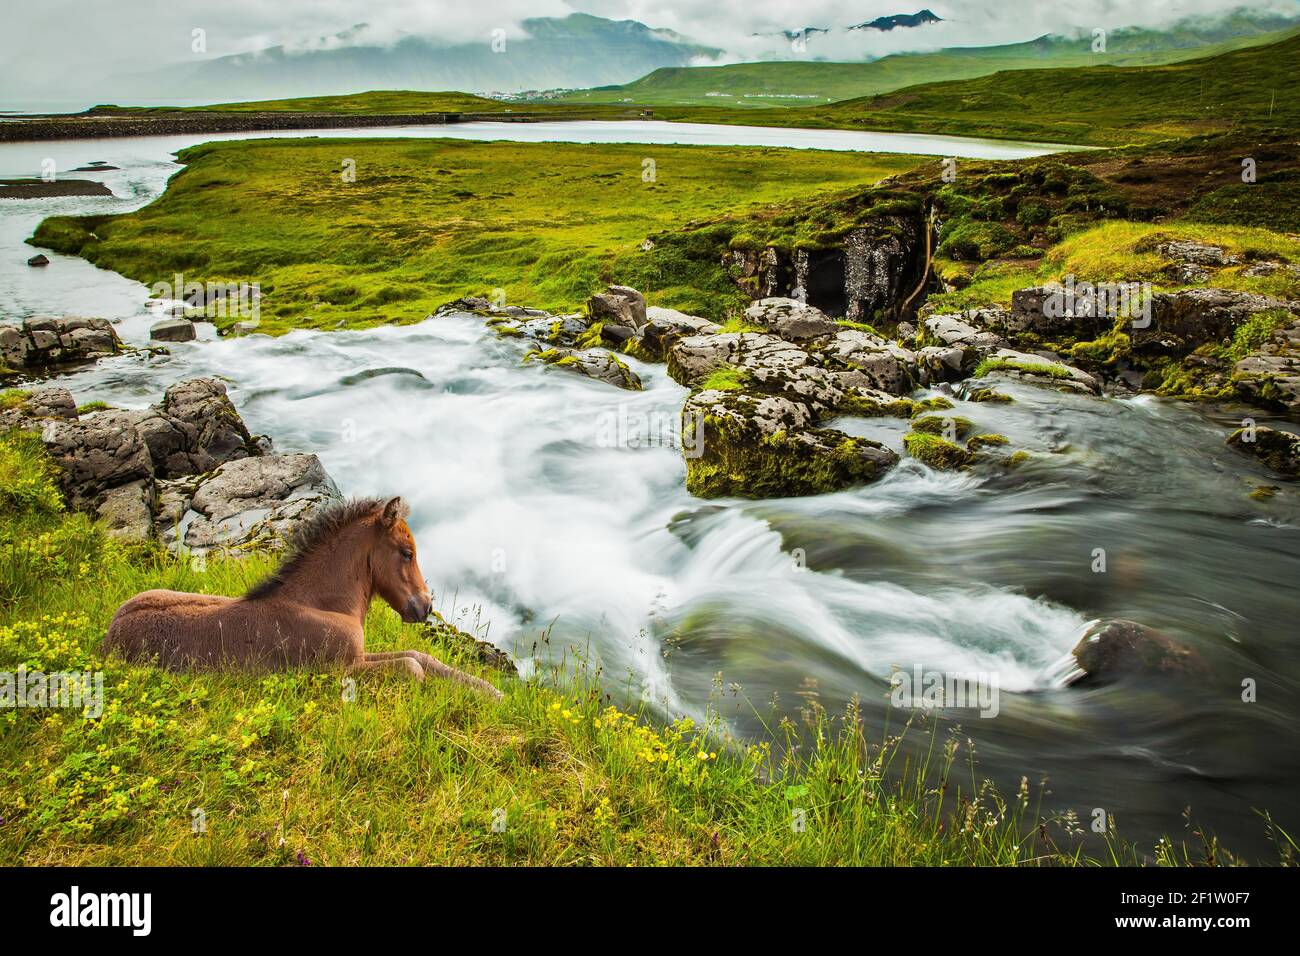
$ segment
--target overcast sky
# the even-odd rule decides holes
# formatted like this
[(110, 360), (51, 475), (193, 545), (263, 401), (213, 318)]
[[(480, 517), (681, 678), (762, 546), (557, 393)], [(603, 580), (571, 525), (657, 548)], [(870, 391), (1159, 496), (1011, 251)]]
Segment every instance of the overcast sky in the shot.
[[(5, 101), (21, 97), (57, 99), (60, 91), (125, 72), (136, 73), (191, 57), (191, 33), (196, 27), (206, 31), (207, 57), (244, 52), (279, 44), (306, 46), (363, 22), (370, 25), (367, 42), (382, 42), (410, 33), (444, 42), (487, 41), (493, 29), (501, 28), (518, 37), (523, 19), (583, 12), (616, 19), (636, 19), (652, 27), (673, 29), (703, 43), (728, 50), (727, 60), (762, 58), (780, 54), (780, 44), (753, 35), (812, 26), (846, 26), (889, 14), (912, 13), (926, 6), (949, 22), (915, 30), (857, 32), (824, 41), (817, 54), (847, 59), (911, 49), (1019, 41), (1049, 32), (1129, 25), (1156, 26), (1191, 15), (1220, 13), (1242, 6), (1241, 0), (1049, 0), (899, 0), (511, 0), (250, 0), (8, 0), (0, 38), (0, 77)], [(1300, 0), (1258, 0), (1251, 8), (1296, 14)]]

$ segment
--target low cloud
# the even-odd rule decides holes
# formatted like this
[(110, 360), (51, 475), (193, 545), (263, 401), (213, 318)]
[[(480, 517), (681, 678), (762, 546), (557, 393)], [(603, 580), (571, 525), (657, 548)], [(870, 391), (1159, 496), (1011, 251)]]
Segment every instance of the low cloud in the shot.
[[(93, 4), (83, 0), (46, 0), (15, 4), (6, 13), (6, 29), (0, 39), (0, 78), (8, 99), (51, 99), (92, 88), (103, 98), (113, 94), (103, 78), (148, 71), (165, 65), (280, 46), (302, 51), (349, 45), (388, 45), (410, 35), (425, 38), (438, 45), (489, 41), (495, 29), (516, 40), (524, 35), (523, 21), (531, 17), (562, 17), (575, 12), (640, 21), (652, 27), (675, 30), (691, 40), (727, 51), (721, 61), (776, 58), (865, 59), (903, 51), (936, 49), (945, 46), (1016, 42), (1047, 33), (1133, 25), (1156, 27), (1190, 16), (1221, 14), (1242, 6), (1240, 0), (1171, 0), (1135, 5), (1125, 0), (1079, 0), (1067, 5), (1049, 5), (1033, 0), (948, 0), (898, 2), (829, 0), (478, 0), (472, 4), (435, 0), (278, 0), (273, 5), (262, 0), (134, 0), (129, 4)], [(843, 28), (884, 15), (915, 12), (925, 6), (945, 19), (943, 23), (890, 31), (850, 31)], [(807, 27), (834, 28), (830, 34), (811, 36), (806, 51), (795, 50), (782, 33)], [(1252, 12), (1296, 13), (1295, 0), (1266, 0), (1249, 5)], [(194, 29), (205, 30), (206, 50), (195, 53), (192, 38)]]

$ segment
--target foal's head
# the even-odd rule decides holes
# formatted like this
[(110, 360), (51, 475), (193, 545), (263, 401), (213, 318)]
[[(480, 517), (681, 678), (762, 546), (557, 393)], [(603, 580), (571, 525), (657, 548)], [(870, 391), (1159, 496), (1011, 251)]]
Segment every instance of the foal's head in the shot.
[(416, 548), (413, 536), (405, 520), (408, 510), (400, 497), (394, 497), (385, 503), (375, 522), (376, 540), (371, 550), (369, 562), (373, 588), (383, 600), (399, 613), (405, 622), (416, 623), (424, 620), (431, 614), (433, 603), (416, 559)]

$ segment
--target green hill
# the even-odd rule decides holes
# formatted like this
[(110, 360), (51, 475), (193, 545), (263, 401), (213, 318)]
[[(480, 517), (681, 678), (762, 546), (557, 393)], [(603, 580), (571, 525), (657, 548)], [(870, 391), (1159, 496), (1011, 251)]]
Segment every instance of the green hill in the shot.
[(985, 47), (951, 48), (932, 53), (896, 54), (869, 62), (781, 61), (743, 63), (712, 67), (665, 67), (629, 84), (577, 91), (555, 97), (550, 100), (574, 104), (698, 105), (745, 108), (766, 108), (828, 102), (879, 94), (922, 83), (972, 79), (1002, 71), (1053, 68), (1162, 65), (1279, 41), (1295, 31), (1291, 28), (1206, 42), (1207, 32), (1127, 30), (1116, 31), (1107, 37), (1107, 53), (1092, 53), (1091, 38), (1043, 37), (1022, 43)]
[(937, 132), (1108, 145), (1142, 142), (1247, 126), (1275, 126), (1283, 129), (1300, 127), (1300, 109), (1294, 91), (1294, 66), (1300, 53), (1300, 31), (1292, 30), (1283, 41), (1164, 66), (1072, 68), (1010, 71), (958, 82), (931, 83), (806, 111), (828, 126), (911, 132)]

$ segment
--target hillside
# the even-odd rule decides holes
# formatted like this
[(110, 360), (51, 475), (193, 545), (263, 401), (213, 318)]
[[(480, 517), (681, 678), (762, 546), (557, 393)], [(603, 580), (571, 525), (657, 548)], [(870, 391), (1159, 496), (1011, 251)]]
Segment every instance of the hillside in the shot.
[(565, 93), (550, 99), (575, 104), (701, 105), (718, 107), (765, 108), (844, 100), (888, 92), (916, 84), (972, 79), (1002, 71), (1074, 67), (1162, 65), (1277, 42), (1295, 32), (1293, 26), (1278, 30), (1210, 40), (1217, 32), (1124, 30), (1108, 36), (1106, 53), (1091, 52), (1091, 38), (1048, 36), (1021, 43), (984, 47), (957, 47), (930, 53), (896, 54), (868, 62), (837, 62), (798, 60), (757, 62), (697, 67), (664, 67), (628, 84)]
[(1056, 70), (1016, 70), (958, 82), (929, 83), (882, 95), (846, 101), (816, 110), (816, 118), (828, 126), (912, 132), (938, 132), (1107, 145), (1140, 142), (1246, 126), (1292, 128), (1300, 124), (1300, 108), (1294, 94), (1294, 65), (1300, 52), (1300, 31), (1290, 31), (1282, 41), (1164, 66), (1067, 68)]

